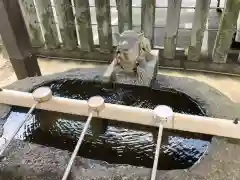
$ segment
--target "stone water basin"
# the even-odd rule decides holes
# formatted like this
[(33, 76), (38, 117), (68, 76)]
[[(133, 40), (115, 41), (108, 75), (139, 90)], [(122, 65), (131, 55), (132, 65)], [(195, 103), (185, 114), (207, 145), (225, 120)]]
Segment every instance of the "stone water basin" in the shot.
[[(112, 121), (101, 120), (102, 124), (91, 125), (79, 152), (79, 155), (88, 158), (101, 160), (117, 164), (129, 164), (137, 166), (143, 166), (151, 168), (153, 161), (156, 141), (154, 141), (153, 134), (157, 136), (157, 129), (146, 128), (135, 125), (135, 129), (126, 124)], [(95, 95), (99, 95), (103, 97), (107, 103), (119, 104), (124, 105), (152, 109), (159, 104), (169, 105), (176, 112), (200, 115), (204, 115), (204, 111), (198, 106), (196, 102), (185, 94), (169, 89), (156, 90), (152, 88), (117, 84), (106, 84), (77, 80), (61, 80), (52, 82), (42, 85), (48, 86), (52, 89), (53, 95), (73, 99), (86, 100)], [(35, 143), (67, 150), (73, 151), (79, 136), (84, 126), (84, 122), (78, 121), (85, 121), (86, 117), (72, 115), (55, 112), (51, 112), (36, 110), (33, 114), (32, 118), (25, 125), (18, 134), (17, 138)], [(211, 136), (192, 133), (164, 130), (159, 163), (159, 169), (183, 169), (191, 167), (203, 154), (210, 144)], [(24, 108), (14, 107), (9, 116), (6, 123), (5, 128), (11, 129), (17, 121), (21, 122), (29, 109)]]
[[(104, 85), (96, 81), (97, 77), (101, 73), (101, 69), (93, 69), (91, 73), (77, 70), (43, 77), (37, 77), (19, 81), (8, 87), (9, 88), (24, 91), (30, 91), (37, 87), (44, 85), (49, 85), (53, 91), (55, 96), (59, 96), (78, 99), (87, 99), (94, 95), (101, 95), (105, 98), (107, 102), (116, 103), (147, 108), (153, 108), (160, 103), (171, 106), (176, 112), (204, 115), (214, 115), (220, 117), (226, 116), (226, 111), (231, 111), (231, 116), (237, 116), (231, 110), (234, 106), (228, 99), (207, 85), (188, 79), (163, 76), (158, 76), (153, 88), (154, 90), (147, 88), (125, 86), (117, 85)], [(17, 174), (13, 176), (13, 180), (18, 175), (29, 177), (36, 176), (37, 179), (45, 179), (51, 175), (51, 179), (59, 179), (62, 174), (70, 155), (69, 151), (72, 151), (83, 126), (86, 117), (79, 117), (59, 113), (36, 110), (32, 118), (20, 131), (15, 142), (13, 142), (8, 154), (2, 162), (0, 177), (12, 172), (12, 168), (18, 166), (20, 169)], [(153, 155), (155, 144), (152, 134), (157, 130), (149, 127), (143, 127), (107, 121), (108, 125), (105, 132), (101, 131), (96, 135), (89, 129), (82, 147), (73, 169), (72, 177), (78, 180), (81, 173), (81, 179), (103, 179), (118, 178), (122, 179), (129, 178), (141, 179), (148, 178), (153, 161)], [(225, 141), (213, 138), (212, 145), (210, 146), (211, 137), (212, 136), (206, 135), (183, 132), (164, 130), (163, 143), (159, 163), (159, 169), (161, 169), (159, 177), (165, 179), (174, 175), (178, 179), (186, 179), (182, 176), (196, 177), (196, 174), (180, 170), (190, 168), (206, 150), (207, 147), (210, 147), (209, 154), (200, 164), (200, 166), (206, 162), (211, 165), (211, 149), (216, 147), (215, 152), (219, 151), (218, 147), (219, 143), (226, 146)], [(12, 125), (22, 118), (28, 109), (14, 107), (3, 121), (8, 121), (5, 125), (10, 130)], [(225, 109), (220, 111), (216, 106), (216, 101), (225, 101)], [(197, 176), (204, 178), (206, 176), (201, 169)], [(90, 80), (91, 88), (84, 80)], [(197, 90), (193, 91), (191, 87), (201, 87)], [(32, 165), (25, 167), (26, 162)], [(211, 95), (211, 98), (206, 98), (207, 94)], [(51, 120), (47, 125), (45, 120)], [(195, 171), (200, 168), (194, 166)], [(211, 167), (205, 171), (211, 171)], [(4, 110), (4, 105), (0, 109)], [(40, 155), (42, 159), (38, 161)]]

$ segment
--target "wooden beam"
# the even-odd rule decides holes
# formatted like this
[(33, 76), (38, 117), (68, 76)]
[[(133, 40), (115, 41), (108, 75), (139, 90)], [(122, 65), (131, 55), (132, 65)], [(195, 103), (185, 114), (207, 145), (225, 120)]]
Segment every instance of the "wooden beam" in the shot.
[(78, 44), (77, 39), (76, 29), (73, 12), (72, 3), (71, 5), (71, 0), (54, 0), (54, 4), (56, 8), (56, 12), (61, 35), (63, 42), (63, 48), (68, 50), (72, 50), (77, 48)]
[(44, 37), (45, 39), (45, 43), (46, 47), (51, 49), (60, 47), (60, 43), (57, 31), (57, 28), (56, 23), (54, 19), (53, 9), (52, 8), (51, 1), (49, 0), (36, 0), (36, 7), (37, 11), (39, 14), (41, 23), (42, 23)]
[(238, 0), (227, 0), (225, 4), (225, 7), (222, 13), (222, 15), (219, 27), (219, 31), (218, 31), (213, 50), (212, 56), (213, 62), (218, 63), (226, 63), (228, 54), (227, 52), (229, 49), (231, 45), (233, 35), (235, 31), (235, 28), (237, 24), (237, 20), (240, 8), (240, 1)]
[(118, 4), (116, 4), (118, 11), (118, 24), (119, 32), (121, 33), (126, 30), (131, 30), (132, 28), (132, 0), (117, 0), (116, 3)]
[[(207, 72), (220, 74), (233, 75), (239, 75), (240, 73), (240, 65), (233, 61), (234, 59), (236, 62), (237, 56), (237, 54), (229, 54), (229, 61), (233, 62), (231, 63), (215, 63), (210, 60), (212, 59), (207, 57), (205, 58), (201, 58), (200, 61), (186, 61), (185, 58), (184, 51), (177, 51), (176, 58), (173, 60), (167, 59), (160, 57), (159, 61), (160, 63), (160, 68), (179, 69), (188, 71), (203, 72)], [(161, 50), (160, 53), (161, 55)]]
[(18, 1), (19, 0), (0, 0), (0, 33), (4, 44), (6, 48), (11, 62), (15, 72), (18, 79), (22, 79), (27, 77), (41, 75), (36, 56), (32, 52), (32, 47), (28, 33), (24, 21)]
[(93, 46), (94, 44), (93, 39), (93, 35), (91, 21), (90, 11), (89, 4), (88, 0), (74, 0), (75, 2), (76, 16), (77, 22), (79, 26), (79, 30), (78, 28), (80, 40), (81, 45), (81, 49), (89, 52), (93, 50)]
[(181, 8), (181, 4), (182, 0), (168, 0), (167, 17), (165, 30), (164, 45), (164, 58), (170, 59), (174, 59), (175, 57), (175, 53), (177, 41), (178, 31), (180, 16)]
[(110, 1), (108, 0), (95, 0), (96, 15), (97, 21), (98, 30), (98, 34), (100, 49), (103, 52), (110, 52), (113, 50), (112, 33), (111, 21), (110, 8)]
[(79, 60), (98, 63), (102, 62), (111, 63), (114, 57), (115, 56), (111, 53), (106, 52), (106, 53), (101, 51), (99, 48), (100, 47), (96, 47), (90, 52), (88, 52), (79, 48), (71, 51), (63, 49), (46, 49), (42, 48), (40, 49), (38, 48), (34, 49), (36, 53), (39, 57), (46, 57), (53, 58), (53, 57), (57, 58), (62, 59)]
[[(176, 50), (176, 56), (174, 60), (166, 59), (162, 57), (164, 49), (161, 49), (159, 53), (159, 61), (160, 67), (167, 68), (172, 68), (183, 69), (191, 71), (201, 71), (219, 73), (236, 74), (240, 74), (240, 66), (235, 62), (237, 58), (238, 53), (229, 51), (228, 59), (233, 63), (218, 64), (220, 63), (213, 63), (209, 57), (202, 57), (200, 61), (186, 61), (185, 59), (184, 50), (180, 51)], [(100, 51), (99, 47), (96, 46), (92, 52), (87, 52), (80, 49), (78, 49), (70, 51), (59, 49), (51, 49), (53, 50), (45, 49), (35, 49), (36, 52), (39, 57), (55, 58), (62, 59), (77, 60), (75, 61), (89, 62), (95, 64), (103, 63), (104, 64), (110, 64), (114, 58), (114, 55), (111, 53), (104, 53)]]
[(44, 45), (44, 40), (41, 31), (39, 19), (38, 20), (36, 9), (33, 0), (19, 0), (19, 2), (23, 15), (25, 22), (30, 38), (32, 45), (36, 47), (43, 47)]
[[(231, 120), (215, 118), (175, 113), (174, 114), (174, 120), (163, 123), (164, 128), (173, 129), (192, 132), (222, 136), (240, 139), (240, 123), (236, 124)], [(98, 115), (98, 117), (106, 119), (149, 126), (153, 126), (158, 127), (159, 123), (153, 118), (154, 114), (153, 110), (135, 107), (120, 105), (105, 103), (105, 107)], [(52, 99), (46, 102), (38, 104), (36, 108), (50, 111), (54, 111), (71, 114), (88, 116), (88, 105), (87, 101), (83, 100), (79, 100), (56, 97), (53, 96)], [(31, 107), (35, 102), (31, 93), (29, 93), (3, 89), (0, 93), (0, 103), (11, 105), (27, 107)]]
[(154, 40), (154, 34), (155, 16), (155, 8), (156, 0), (142, 0), (141, 18), (141, 29), (144, 34), (145, 37), (148, 38), (151, 43), (151, 44), (153, 48)]
[(192, 28), (191, 34), (190, 45), (188, 49), (188, 60), (198, 61), (200, 57), (201, 53), (201, 49), (202, 45), (203, 37), (206, 26), (207, 19), (209, 10), (209, 7), (211, 0), (200, 0), (196, 1), (196, 6), (195, 11)]

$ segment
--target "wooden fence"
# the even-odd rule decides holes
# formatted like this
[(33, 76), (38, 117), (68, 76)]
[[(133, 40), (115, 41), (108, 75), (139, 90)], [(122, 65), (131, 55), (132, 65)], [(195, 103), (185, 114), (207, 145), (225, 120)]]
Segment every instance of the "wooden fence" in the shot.
[[(44, 56), (90, 60), (94, 60), (100, 62), (108, 62), (112, 60), (115, 44), (112, 30), (111, 9), (110, 0), (95, 0), (93, 7), (88, 0), (19, 0), (20, 6), (28, 32), (32, 46), (38, 55)], [(169, 67), (225, 72), (236, 74), (240, 74), (240, 68), (238, 60), (238, 51), (230, 48), (232, 41), (233, 35), (238, 27), (237, 21), (240, 8), (240, 0), (226, 0), (225, 6), (222, 13), (217, 34), (213, 44), (213, 48), (208, 50), (208, 56), (202, 55), (201, 51), (209, 13), (211, 0), (196, 0), (194, 15), (192, 23), (191, 33), (187, 47), (181, 48), (177, 48), (177, 39), (179, 35), (179, 26), (182, 0), (168, 0), (166, 22), (163, 35), (164, 39), (163, 47), (157, 47), (153, 44), (156, 38), (155, 26), (156, 10), (156, 0), (141, 0), (141, 16), (138, 18), (142, 20), (139, 29), (144, 35), (151, 40), (152, 48), (160, 50), (160, 66)], [(133, 24), (133, 11), (132, 0), (116, 0), (116, 5), (118, 20), (118, 31), (121, 32), (128, 29), (136, 29)], [(91, 20), (96, 17), (98, 44), (94, 43), (96, 34), (92, 31), (93, 24)], [(94, 9), (95, 17), (92, 16), (90, 9)], [(239, 32), (236, 37), (240, 37)]]

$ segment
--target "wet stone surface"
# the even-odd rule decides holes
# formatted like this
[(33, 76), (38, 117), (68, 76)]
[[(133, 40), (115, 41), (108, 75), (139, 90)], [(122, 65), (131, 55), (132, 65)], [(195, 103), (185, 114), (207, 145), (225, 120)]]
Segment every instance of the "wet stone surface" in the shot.
[[(58, 149), (16, 140), (11, 145), (5, 155), (0, 164), (0, 179), (24, 179), (45, 180), (49, 179), (53, 180), (61, 179), (63, 172), (70, 157), (71, 152)], [(239, 154), (240, 148), (238, 140), (232, 140), (214, 137), (212, 140), (211, 147), (206, 157), (202, 160), (200, 164), (195, 166), (188, 171), (180, 170), (162, 170), (158, 171), (158, 180), (168, 180), (172, 179), (176, 180), (195, 179), (238, 179), (240, 176), (240, 156)], [(167, 88), (174, 89), (183, 92), (195, 100), (203, 109), (207, 116), (211, 116), (232, 119), (239, 117), (239, 105), (233, 103), (221, 93), (205, 84), (186, 78), (179, 78), (164, 76), (158, 76), (153, 86), (154, 89)], [(149, 179), (150, 175), (151, 169), (147, 168), (139, 167), (128, 165), (109, 164), (101, 160), (94, 160), (77, 157), (73, 167), (70, 179), (139, 179)], [(78, 79), (87, 80), (95, 80), (103, 73), (105, 69), (81, 69), (79, 70), (74, 70), (64, 73), (55, 74), (50, 76), (38, 77), (31, 78), (19, 81), (7, 87), (7, 88), (25, 91), (30, 91), (34, 87), (57, 80), (67, 79), (70, 80)], [(8, 110), (1, 108), (1, 116), (5, 115)], [(2, 124), (6, 121), (2, 119)]]

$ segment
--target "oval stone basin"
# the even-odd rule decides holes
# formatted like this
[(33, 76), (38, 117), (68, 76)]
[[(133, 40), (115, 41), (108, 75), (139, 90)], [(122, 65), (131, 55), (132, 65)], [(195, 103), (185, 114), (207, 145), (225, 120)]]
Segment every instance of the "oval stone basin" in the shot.
[[(172, 89), (163, 89), (157, 90), (146, 87), (133, 86), (129, 85), (111, 84), (105, 84), (87, 81), (77, 80), (60, 80), (40, 85), (42, 86), (49, 86), (52, 90), (54, 95), (57, 96), (75, 99), (86, 100), (93, 96), (98, 95), (102, 96), (105, 100), (105, 102), (152, 109), (158, 105), (167, 105), (173, 108), (174, 112), (184, 113), (198, 115), (205, 115), (204, 111), (195, 101), (185, 94)], [(107, 161), (108, 163), (119, 164), (127, 164), (152, 168), (156, 142), (153, 135), (157, 134), (157, 128), (143, 127), (136, 125), (125, 124), (115, 121), (103, 120), (103, 127), (104, 131), (96, 135), (89, 128), (79, 152), (79, 155), (90, 159)], [(31, 118), (18, 133), (17, 138), (35, 143), (73, 151), (79, 136), (83, 128), (86, 117), (47, 111), (35, 110)], [(211, 136), (201, 134), (168, 130), (164, 128), (158, 169), (183, 169), (191, 167), (204, 153), (210, 144)], [(18, 107), (14, 107), (8, 117), (5, 127), (10, 131), (14, 124), (21, 122), (28, 109)]]

